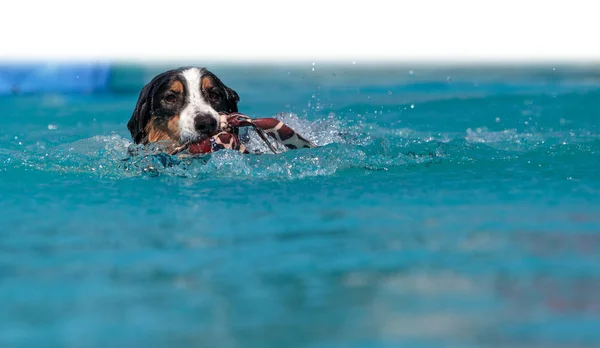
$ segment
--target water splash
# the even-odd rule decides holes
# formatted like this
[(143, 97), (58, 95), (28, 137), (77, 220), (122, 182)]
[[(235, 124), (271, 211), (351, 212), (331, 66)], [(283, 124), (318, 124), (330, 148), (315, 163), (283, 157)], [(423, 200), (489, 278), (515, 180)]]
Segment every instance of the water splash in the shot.
[[(279, 144), (280, 154), (273, 155), (252, 129), (242, 133), (250, 149), (262, 155), (243, 155), (237, 152), (224, 150), (208, 155), (192, 158), (170, 156), (161, 151), (160, 144), (142, 148), (132, 144), (130, 140), (119, 135), (96, 136), (49, 148), (39, 143), (28, 146), (21, 150), (0, 150), (0, 170), (20, 169), (80, 174), (118, 179), (140, 176), (156, 176), (163, 175), (189, 178), (228, 177), (283, 179), (298, 179), (314, 176), (331, 176), (350, 170), (381, 171), (404, 169), (415, 165), (429, 166), (447, 161), (471, 161), (514, 157), (532, 151), (573, 151), (597, 153), (600, 139), (597, 134), (568, 132), (540, 133), (520, 133), (513, 129), (496, 132), (490, 131), (483, 127), (467, 129), (464, 133), (434, 132), (419, 132), (409, 128), (387, 128), (371, 123), (346, 121), (331, 112), (327, 117), (311, 121), (299, 117), (293, 113), (280, 113), (275, 116), (318, 145), (318, 149), (304, 149), (288, 151)], [(568, 143), (577, 143), (578, 149), (564, 147)], [(132, 149), (137, 155), (131, 156)]]

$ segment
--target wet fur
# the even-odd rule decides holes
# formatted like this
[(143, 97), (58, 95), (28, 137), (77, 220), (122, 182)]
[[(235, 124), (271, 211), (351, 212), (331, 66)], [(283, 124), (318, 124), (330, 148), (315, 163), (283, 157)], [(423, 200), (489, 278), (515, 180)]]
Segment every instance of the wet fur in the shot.
[[(237, 105), (240, 99), (237, 92), (225, 85), (216, 75), (204, 68), (197, 68), (183, 67), (166, 71), (158, 75), (142, 88), (132, 115), (127, 125), (133, 140), (137, 144), (146, 144), (161, 141), (169, 141), (175, 144), (181, 144), (181, 130), (180, 121), (181, 113), (188, 106), (190, 92), (186, 83), (184, 73), (193, 69), (197, 69), (201, 79), (200, 85), (202, 102), (207, 104), (215, 113), (222, 112), (238, 112)], [(165, 114), (165, 108), (158, 99), (167, 89), (182, 94), (183, 102), (177, 109), (178, 112), (171, 112)], [(210, 94), (213, 89), (218, 90), (221, 95), (218, 102), (211, 101)]]

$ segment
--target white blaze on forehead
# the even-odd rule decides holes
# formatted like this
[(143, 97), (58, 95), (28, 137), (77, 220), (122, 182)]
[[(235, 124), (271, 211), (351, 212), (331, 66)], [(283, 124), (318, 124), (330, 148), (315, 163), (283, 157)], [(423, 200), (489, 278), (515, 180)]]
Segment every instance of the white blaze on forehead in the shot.
[(187, 97), (185, 106), (180, 116), (179, 125), (181, 142), (184, 142), (197, 140), (203, 135), (196, 132), (194, 125), (194, 119), (199, 114), (208, 114), (215, 118), (218, 124), (220, 120), (219, 114), (210, 105), (204, 98), (201, 91), (201, 86), (202, 74), (199, 68), (191, 68), (183, 71), (182, 75), (185, 81), (187, 93)]

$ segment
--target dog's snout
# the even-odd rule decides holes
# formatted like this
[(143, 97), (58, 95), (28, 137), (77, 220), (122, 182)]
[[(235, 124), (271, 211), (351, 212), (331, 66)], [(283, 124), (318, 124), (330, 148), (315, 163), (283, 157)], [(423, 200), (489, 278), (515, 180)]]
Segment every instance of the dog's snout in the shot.
[(215, 118), (210, 115), (206, 114), (202, 114), (197, 116), (194, 118), (194, 126), (197, 131), (201, 133), (210, 133), (216, 131), (217, 127), (217, 122)]

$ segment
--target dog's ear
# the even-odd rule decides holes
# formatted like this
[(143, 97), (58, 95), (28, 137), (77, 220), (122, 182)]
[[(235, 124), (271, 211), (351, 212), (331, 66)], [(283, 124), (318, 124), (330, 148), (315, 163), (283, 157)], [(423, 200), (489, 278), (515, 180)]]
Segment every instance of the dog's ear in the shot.
[(142, 143), (147, 136), (145, 129), (146, 126), (150, 120), (150, 114), (152, 98), (150, 94), (152, 87), (151, 82), (144, 86), (139, 96), (136, 106), (130, 119), (127, 125), (127, 127), (130, 132), (135, 144)]
[(224, 85), (223, 84), (226, 95), (227, 100), (230, 108), (229, 112), (238, 112), (238, 108), (237, 105), (240, 99), (237, 93), (232, 89)]

